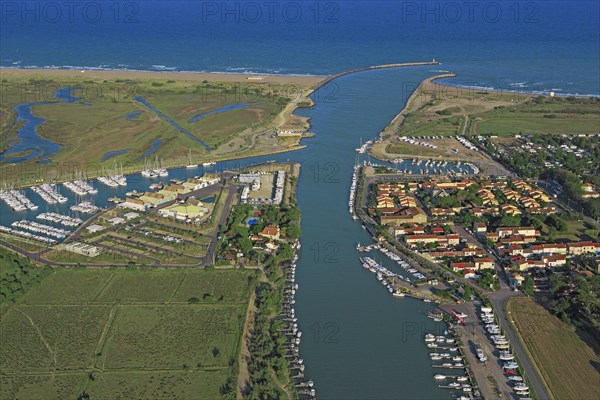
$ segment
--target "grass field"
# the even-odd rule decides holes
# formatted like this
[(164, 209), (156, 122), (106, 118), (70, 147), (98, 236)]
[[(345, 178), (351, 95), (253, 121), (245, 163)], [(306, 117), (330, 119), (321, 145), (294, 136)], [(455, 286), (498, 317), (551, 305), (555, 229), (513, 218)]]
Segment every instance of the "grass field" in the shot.
[(597, 369), (600, 364), (600, 359), (588, 345), (582, 341), (573, 329), (567, 326), (530, 298), (512, 298), (507, 307), (517, 327), (518, 331), (528, 350), (533, 357), (547, 384), (556, 398), (560, 400), (594, 400), (600, 398), (600, 373)]
[(84, 391), (93, 399), (138, 398), (169, 399), (219, 399), (222, 386), (229, 380), (235, 383), (241, 338), (249, 295), (253, 287), (252, 273), (238, 270), (182, 270), (84, 269), (58, 269), (28, 292), (15, 304), (5, 309), (0, 325), (3, 340), (0, 349), (0, 398), (47, 399), (75, 398)]
[[(0, 102), (0, 114), (2, 121), (0, 128), (0, 152), (9, 147), (15, 140), (19, 128), (25, 122), (17, 122), (16, 104), (39, 103), (31, 107), (34, 115), (45, 120), (35, 129), (40, 136), (61, 146), (60, 150), (51, 156), (52, 163), (80, 164), (90, 177), (100, 175), (102, 167), (112, 166), (114, 162), (124, 165), (125, 173), (142, 170), (145, 155), (159, 139), (161, 144), (148, 157), (164, 159), (164, 166), (181, 166), (188, 162), (188, 149), (192, 149), (192, 160), (197, 163), (210, 160), (278, 152), (293, 149), (287, 144), (281, 144), (272, 134), (275, 127), (284, 127), (295, 117), (290, 114), (311, 90), (305, 86), (284, 86), (271, 83), (226, 83), (160, 79), (154, 80), (140, 79), (130, 80), (118, 79), (102, 80), (77, 77), (68, 80), (59, 78), (21, 75), (6, 77), (3, 82), (10, 89), (5, 92)], [(135, 99), (138, 95), (181, 127), (212, 148), (209, 152), (196, 140), (179, 131), (164, 118)], [(72, 95), (79, 99), (71, 103), (57, 100), (54, 95), (60, 87), (76, 87)], [(3, 161), (2, 172), (9, 176), (13, 167)], [(68, 179), (54, 172), (45, 178)], [(9, 156), (16, 157), (29, 155), (30, 149)], [(106, 153), (124, 151), (105, 160)], [(35, 163), (36, 158), (25, 163)], [(194, 121), (201, 114), (206, 114)]]
[[(448, 147), (442, 146), (435, 150), (425, 148), (421, 146), (394, 142), (397, 136), (444, 136), (489, 134), (503, 136), (518, 134), (564, 134), (597, 133), (600, 125), (600, 102), (596, 99), (565, 97), (549, 97), (507, 92), (490, 92), (477, 89), (452, 87), (437, 84), (428, 79), (424, 81), (411, 97), (407, 105), (381, 133), (384, 142), (375, 145), (372, 152), (377, 158), (387, 159), (400, 156), (449, 157)], [(461, 154), (460, 159), (466, 159)]]

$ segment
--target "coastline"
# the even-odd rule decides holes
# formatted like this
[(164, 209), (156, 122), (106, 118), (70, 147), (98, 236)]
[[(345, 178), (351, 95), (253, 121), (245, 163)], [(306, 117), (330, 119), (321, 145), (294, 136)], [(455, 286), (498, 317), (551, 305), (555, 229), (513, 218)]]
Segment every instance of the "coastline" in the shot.
[(172, 79), (188, 81), (202, 81), (246, 83), (250, 84), (257, 83), (297, 84), (309, 86), (317, 84), (328, 77), (313, 75), (293, 75), (251, 74), (216, 72), (156, 71), (147, 71), (108, 69), (83, 69), (79, 70), (73, 69), (31, 68), (22, 68), (0, 67), (0, 76), (19, 76), (36, 75), (61, 78), (70, 77), (80, 77), (100, 79)]
[[(20, 68), (0, 67), (0, 78), (7, 76), (19, 77), (37, 75), (44, 77), (100, 79), (171, 79), (183, 81), (199, 81), (210, 80), (217, 82), (260, 84), (298, 84), (306, 88), (299, 99), (291, 104), (276, 117), (282, 127), (294, 117), (304, 121), (308, 126), (306, 130), (310, 130), (310, 118), (294, 114), (299, 107), (299, 102), (309, 99), (311, 94), (328, 83), (342, 76), (364, 71), (412, 66), (438, 65), (437, 60), (426, 62), (417, 62), (397, 63), (371, 66), (345, 71), (329, 76), (307, 75), (281, 75), (208, 72), (158, 71), (144, 71), (87, 69), (82, 70), (72, 69), (34, 68)], [(207, 157), (206, 161), (215, 162), (237, 160), (251, 157), (272, 155), (304, 149), (306, 146), (299, 141), (295, 146), (274, 150), (260, 151), (239, 156), (234, 155), (214, 158)], [(166, 165), (168, 169), (180, 168), (186, 165), (186, 160), (171, 160), (172, 164), (167, 160)], [(131, 169), (123, 174), (128, 175), (140, 173), (143, 168), (141, 165)], [(22, 182), (14, 186), (21, 188), (32, 186), (35, 182)], [(69, 179), (58, 177), (43, 177), (43, 179), (53, 179), (57, 182), (62, 182)], [(102, 174), (90, 174), (87, 179), (95, 179)], [(0, 168), (7, 168), (8, 164), (3, 164)], [(439, 78), (448, 74), (435, 76)], [(424, 81), (417, 87), (418, 91)]]
[(390, 122), (378, 135), (381, 139), (385, 135), (390, 134), (389, 130), (393, 130), (395, 131), (390, 133), (392, 134), (396, 133), (397, 129), (401, 126), (409, 112), (409, 110), (413, 105), (416, 98), (421, 90), (426, 84), (431, 83), (435, 85), (441, 85), (433, 80), (454, 77), (456, 76), (456, 74), (450, 73), (444, 73), (426, 79), (420, 82), (420, 83), (409, 97), (406, 102), (404, 108), (397, 114), (393, 118)]
[[(212, 162), (224, 162), (264, 156), (273, 155), (301, 150), (306, 148), (308, 146), (299, 144), (292, 147), (279, 150), (269, 151), (259, 151), (255, 153), (250, 153), (241, 157), (231, 156), (219, 157), (205, 161)], [(18, 183), (14, 184), (14, 189), (22, 189), (40, 185), (39, 180), (51, 180), (55, 183), (62, 183), (72, 180), (72, 178), (64, 177), (32, 176), (32, 181)], [(129, 170), (123, 172), (124, 177), (139, 174), (144, 169), (142, 161), (138, 163), (124, 165), (124, 168), (130, 168)], [(168, 170), (183, 168), (190, 163), (183, 159), (174, 161), (171, 165), (168, 160), (164, 160), (164, 167)], [(86, 174), (86, 178), (90, 180), (95, 179), (104, 175), (100, 173), (92, 173)]]

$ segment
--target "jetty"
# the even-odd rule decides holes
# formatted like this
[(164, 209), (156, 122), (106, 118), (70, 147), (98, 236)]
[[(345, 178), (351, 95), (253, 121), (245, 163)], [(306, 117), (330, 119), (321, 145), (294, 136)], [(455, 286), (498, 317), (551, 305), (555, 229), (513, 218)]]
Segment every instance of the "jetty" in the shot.
[(393, 68), (401, 67), (416, 66), (434, 65), (438, 65), (441, 63), (434, 59), (431, 61), (421, 62), (417, 62), (397, 63), (377, 65), (354, 69), (338, 73), (327, 77), (323, 80), (317, 83), (314, 89), (317, 89), (325, 85), (331, 81), (338, 78), (342, 76), (364, 71)]

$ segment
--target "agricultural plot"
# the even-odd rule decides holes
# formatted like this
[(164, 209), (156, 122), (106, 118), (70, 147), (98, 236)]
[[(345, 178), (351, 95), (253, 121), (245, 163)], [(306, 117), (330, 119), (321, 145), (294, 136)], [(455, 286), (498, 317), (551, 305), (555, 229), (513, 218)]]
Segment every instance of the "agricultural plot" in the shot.
[(77, 397), (79, 393), (78, 388), (83, 381), (84, 383), (85, 374), (78, 372), (73, 373), (62, 373), (51, 375), (29, 375), (25, 376), (21, 375), (0, 376), (0, 398), (5, 399), (72, 399)]
[(223, 385), (235, 380), (248, 299), (253, 286), (252, 273), (238, 270), (182, 270), (82, 269), (75, 268), (57, 270), (28, 292), (15, 304), (7, 307), (0, 323), (2, 342), (0, 349), (0, 398), (61, 399), (74, 398), (85, 392), (95, 399), (138, 398), (169, 399), (219, 398)]
[(184, 399), (204, 399), (219, 398), (220, 386), (227, 378), (227, 371), (219, 370), (212, 371), (206, 370), (184, 370), (171, 372), (105, 372), (99, 375), (87, 385), (86, 391), (92, 399), (106, 400), (111, 399), (147, 399), (162, 400), (179, 398)]
[(600, 380), (600, 374), (594, 367), (598, 365), (600, 361), (594, 350), (583, 341), (572, 328), (567, 326), (531, 298), (514, 298), (509, 302), (507, 309), (513, 318), (522, 340), (535, 361), (552, 393), (558, 399), (578, 399), (585, 400), (597, 399), (600, 395), (600, 386), (592, 383)]
[(98, 270), (92, 273), (88, 270), (74, 268), (76, 269), (64, 269), (58, 270), (51, 275), (45, 278), (42, 285), (39, 285), (32, 288), (23, 299), (23, 303), (29, 305), (41, 305), (52, 304), (50, 305), (88, 304), (92, 302), (97, 294), (109, 281), (115, 273), (115, 271), (106, 269)]
[(46, 373), (57, 370), (74, 370), (88, 368), (94, 351), (110, 313), (110, 306), (58, 306), (48, 305), (30, 306), (18, 305), (11, 308), (2, 319), (2, 332), (5, 337), (11, 339), (4, 341), (0, 349), (0, 368), (2, 372), (19, 372), (26, 371), (31, 372)]
[(191, 274), (186, 276), (182, 281), (175, 295), (171, 300), (173, 302), (187, 302), (193, 299), (198, 299), (199, 302), (212, 302), (216, 301), (228, 303), (236, 303), (243, 302), (249, 290), (251, 274), (250, 272), (243, 274), (232, 274), (226, 270), (217, 270), (213, 271), (208, 271), (203, 275)]
[(119, 274), (118, 279), (113, 279), (110, 283), (97, 298), (96, 301), (101, 302), (136, 303), (145, 303), (149, 302), (160, 303), (166, 303), (182, 278), (182, 274), (175, 270), (173, 274), (141, 271), (131, 271), (126, 274)]
[(238, 342), (236, 332), (241, 332), (245, 316), (241, 314), (245, 308), (234, 305), (212, 306), (194, 305), (138, 306), (122, 307), (114, 323), (112, 334), (108, 339), (106, 352), (103, 366), (108, 369), (162, 369), (179, 370), (186, 366), (218, 367), (227, 368), (229, 362), (234, 360), (237, 353)]

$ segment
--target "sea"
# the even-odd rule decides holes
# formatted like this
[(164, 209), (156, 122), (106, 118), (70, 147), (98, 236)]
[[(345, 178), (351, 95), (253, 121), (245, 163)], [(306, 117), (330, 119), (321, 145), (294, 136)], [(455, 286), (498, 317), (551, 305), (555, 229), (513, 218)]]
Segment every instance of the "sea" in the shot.
[[(599, 96), (599, 3), (594, 1), (464, 2), (343, 1), (287, 2), (156, 2), (81, 2), (71, 13), (62, 3), (38, 2), (3, 2), (0, 28), (1, 66), (10, 67), (95, 68), (164, 71), (196, 71), (265, 74), (325, 75), (376, 64), (439, 60), (441, 65), (366, 71), (340, 77), (313, 94), (316, 106), (298, 112), (309, 117), (315, 137), (305, 141), (306, 149), (288, 153), (219, 163), (213, 167), (218, 171), (265, 161), (295, 161), (302, 164), (297, 196), (302, 215), (302, 248), (297, 270), (298, 290), (295, 307), (302, 336), (300, 355), (304, 360), (306, 377), (313, 380), (319, 399), (347, 400), (448, 399), (461, 395), (439, 387), (432, 377), (441, 370), (432, 367), (422, 336), (427, 332), (442, 333), (447, 327), (424, 316), (434, 305), (410, 298), (393, 298), (361, 264), (355, 246), (372, 244), (370, 236), (348, 213), (348, 200), (357, 146), (376, 136), (403, 107), (416, 83), (447, 70), (458, 75), (445, 83), (495, 89)], [(0, 212), (3, 226), (22, 218), (35, 218), (30, 213), (17, 215), (2, 202)], [(152, 182), (138, 175), (128, 176), (128, 189), (145, 188)], [(102, 207), (112, 190), (102, 188), (92, 200)], [(372, 256), (393, 271), (397, 266), (377, 251)], [(27, 189), (25, 193), (40, 205), (40, 210), (54, 211)], [(170, 170), (170, 177), (184, 178), (196, 171)], [(78, 201), (62, 186), (58, 189), (72, 201)]]
[(600, 95), (599, 2), (594, 0), (558, 1), (553, 0), (535, 1), (288, 1), (97, 1), (61, 2), (43, 1), (2, 1), (0, 12), (0, 66), (26, 68), (34, 67), (80, 69), (84, 68), (179, 71), (326, 75), (371, 65), (405, 62), (439, 60), (441, 65), (429, 68), (434, 73), (450, 71), (458, 75), (448, 83), (498, 89), (563, 94)]

